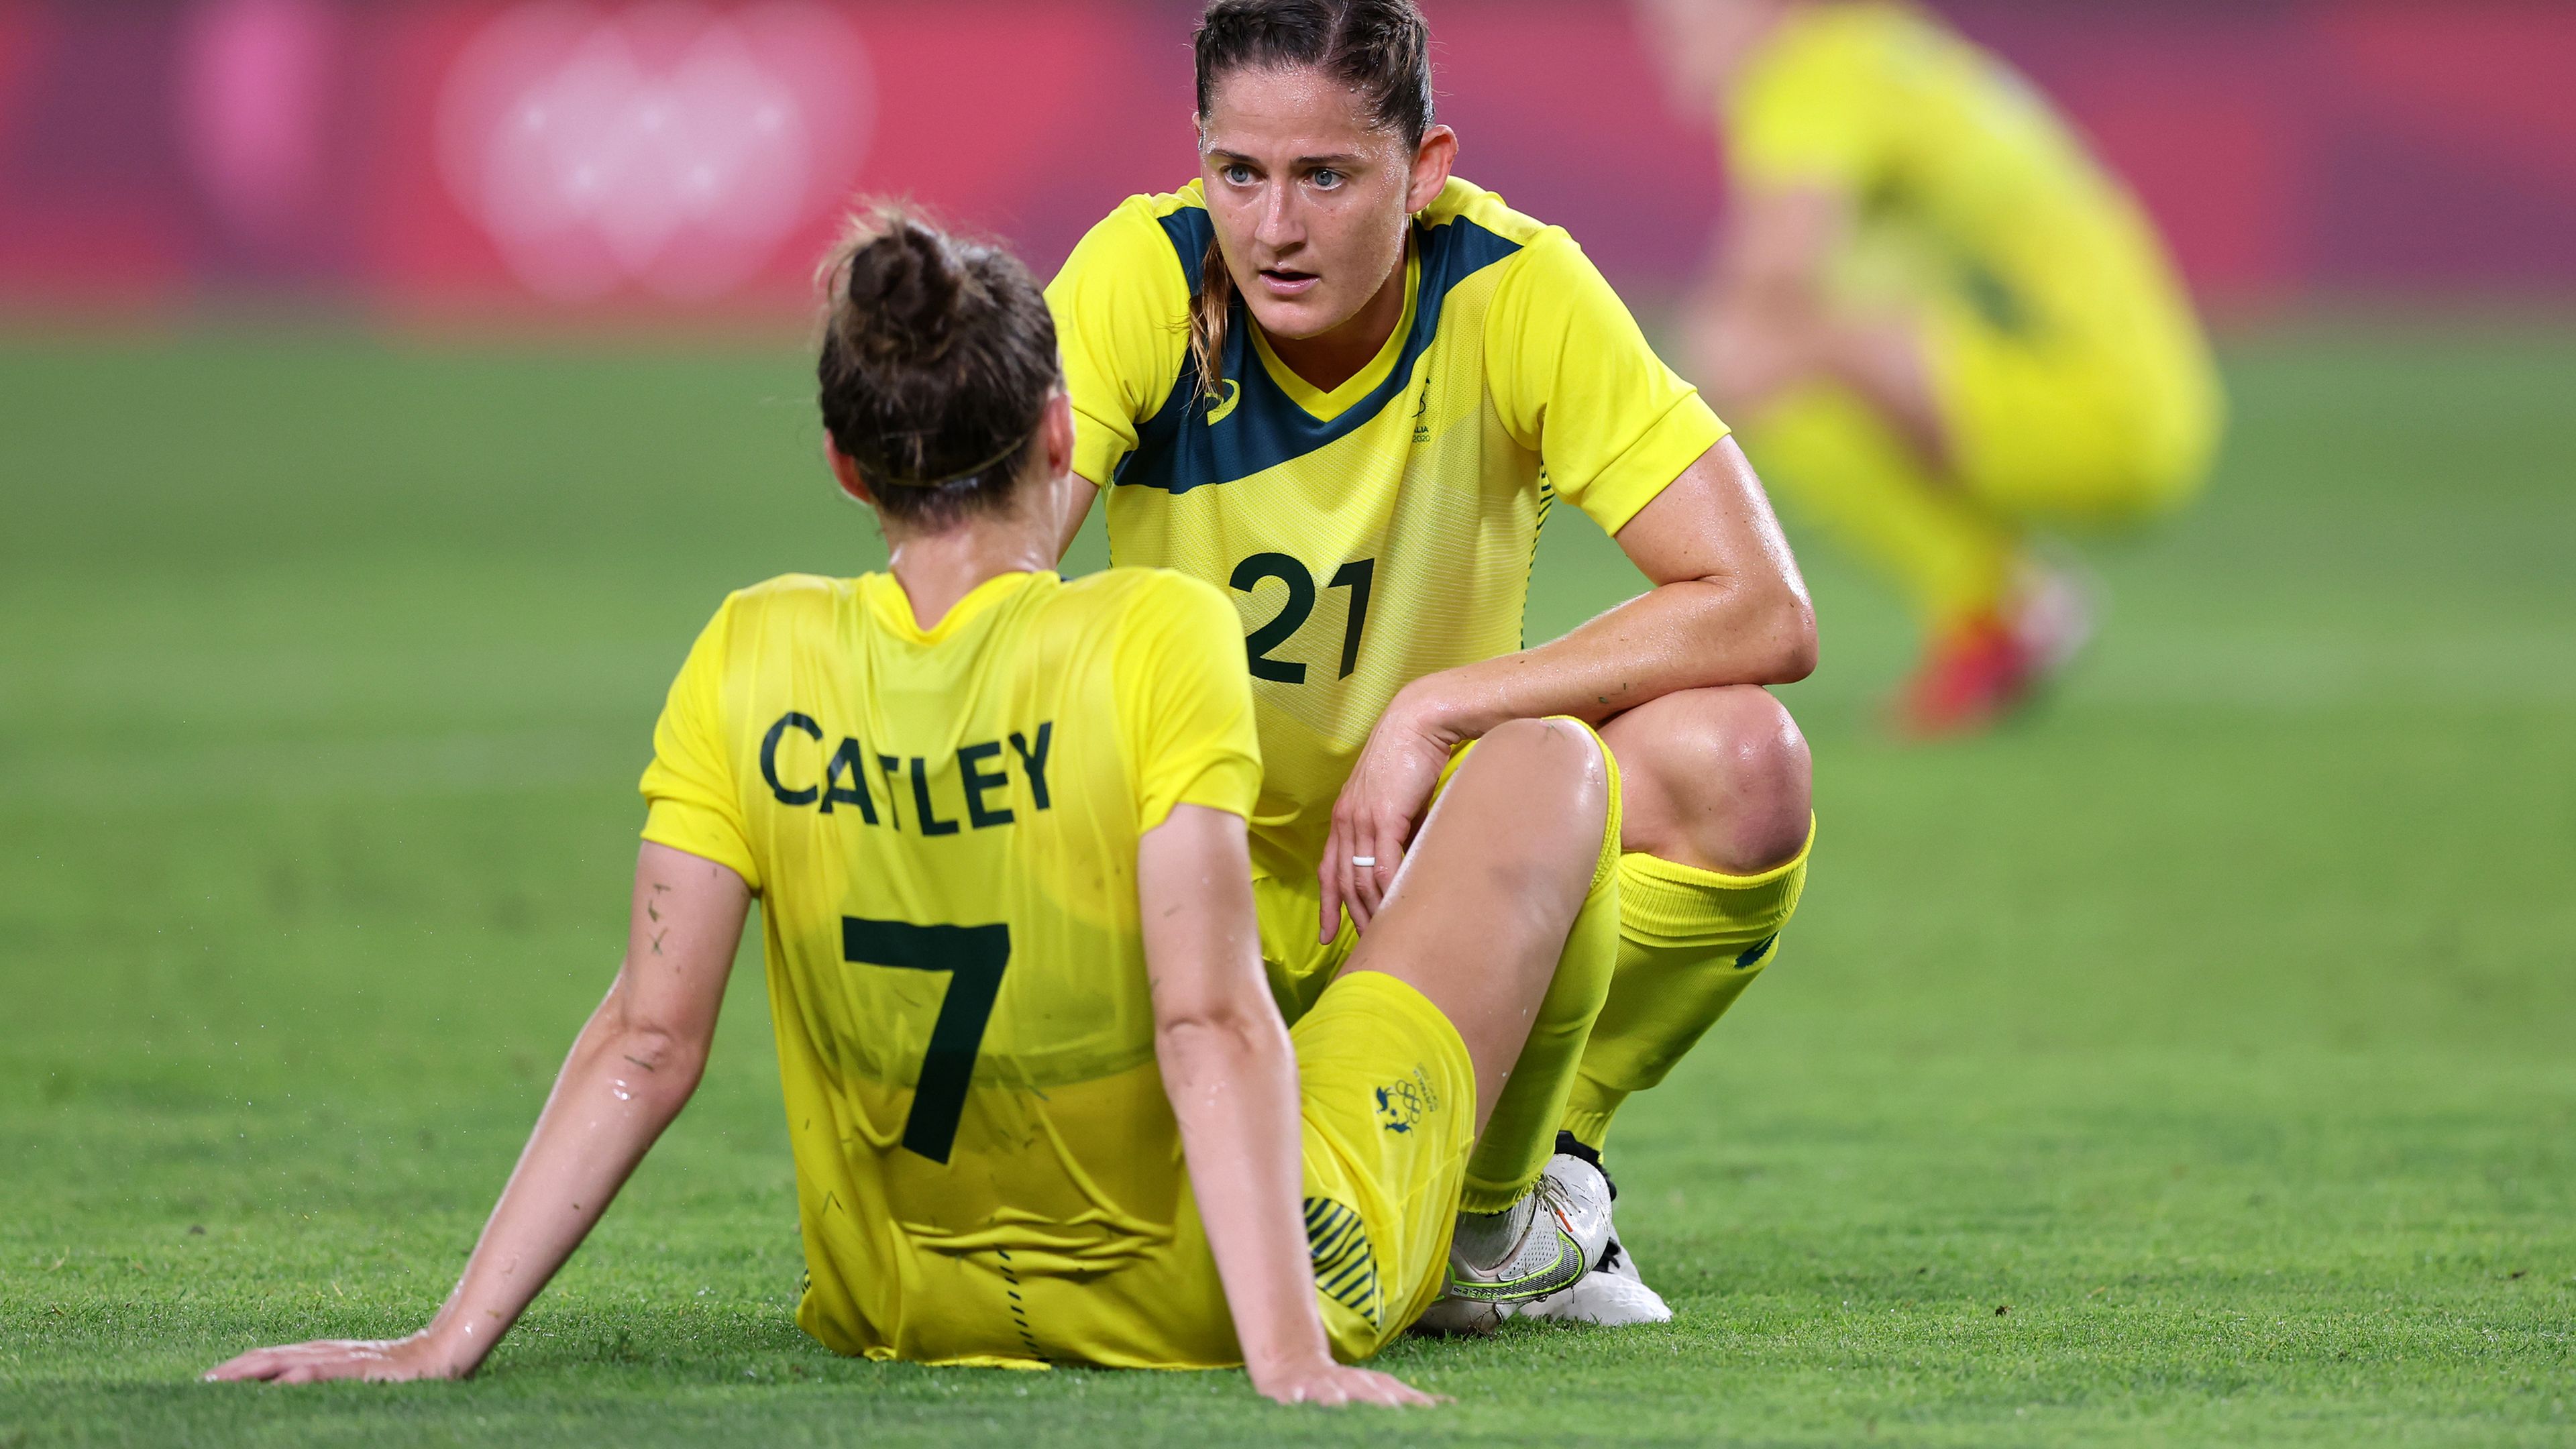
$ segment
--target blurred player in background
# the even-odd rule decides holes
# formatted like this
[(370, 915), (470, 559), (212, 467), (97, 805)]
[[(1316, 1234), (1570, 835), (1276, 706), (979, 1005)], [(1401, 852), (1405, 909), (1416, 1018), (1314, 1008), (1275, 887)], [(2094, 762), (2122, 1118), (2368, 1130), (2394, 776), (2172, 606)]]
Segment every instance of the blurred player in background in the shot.
[[(1804, 677), (1817, 647), (1805, 589), (1758, 481), (1716, 414), (1652, 352), (1626, 308), (1571, 238), (1450, 174), (1459, 139), (1434, 121), (1430, 31), (1411, 0), (1216, 0), (1194, 38), (1201, 175), (1174, 193), (1130, 198), (1082, 240), (1049, 290), (1064, 346), (1080, 477), (1105, 490), (1113, 560), (1172, 568), (1229, 590), (1242, 614), (1265, 768), (1252, 834), (1252, 866), (1272, 987), (1292, 1017), (1309, 1007), (1379, 911), (1442, 771), (1461, 746), (1508, 722), (1564, 714), (1599, 723), (1624, 782), (1617, 969), (1588, 1041), (1539, 1032), (1470, 1168), (1452, 1266), (1454, 1295), (1425, 1321), (1449, 1329), (1487, 1326), (1503, 1310), (1621, 1325), (1670, 1317), (1616, 1240), (1579, 1282), (1543, 1261), (1562, 1237), (1527, 1189), (1547, 1171), (1589, 1182), (1621, 1102), (1658, 1082), (1759, 974), (1800, 897), (1812, 830), (1809, 753), (1795, 723), (1763, 686)], [(1654, 587), (1562, 639), (1524, 650), (1522, 615), (1539, 527), (1558, 499), (1580, 506), (1613, 537)], [(1582, 1059), (1570, 1096), (1530, 1066), (1545, 1043)], [(1092, 500), (1086, 487), (1064, 522), (1068, 544)]]
[(1641, 0), (1654, 48), (1690, 109), (1717, 108), (1734, 192), (1727, 236), (1695, 324), (1701, 374), (1775, 484), (1903, 591), (1925, 633), (1924, 660), (1899, 702), (1898, 724), (1918, 736), (1973, 730), (2008, 712), (2081, 645), (2091, 624), (2082, 591), (2029, 546), (2033, 527), (2121, 525), (2178, 509), (2202, 487), (2219, 433), (2222, 395), (2201, 329), (2158, 239), (2136, 203), (2027, 83), (1921, 8), (1893, 0)]
[[(938, 1363), (1247, 1366), (1255, 1388), (1282, 1402), (1429, 1402), (1391, 1377), (1355, 1368), (1439, 1295), (1468, 1153), (1535, 1032), (1582, 1037), (1590, 1020), (1549, 1017), (1559, 959), (1593, 965), (1579, 1001), (1596, 1005), (1614, 947), (1618, 785), (1598, 738), (1577, 720), (1521, 721), (1490, 734), (1455, 770), (1375, 928), (1291, 1033), (1270, 996), (1258, 953), (1246, 829), (1261, 775), (1236, 613), (1213, 587), (1166, 572), (1120, 568), (1068, 583), (1053, 574), (1075, 445), (1050, 315), (1032, 277), (1008, 256), (896, 217), (836, 255), (820, 374), (831, 461), (843, 489), (874, 508), (892, 550), (889, 571), (846, 581), (793, 575), (730, 596), (690, 653), (658, 724), (625, 966), (579, 1038), (459, 1285), (427, 1328), (402, 1341), (313, 1343), (243, 1354), (208, 1377), (289, 1381), (470, 1375), (581, 1241), (700, 1080), (750, 899), (758, 894), (808, 1270), (798, 1323), (837, 1352)], [(1562, 1219), (1589, 1252), (1607, 1243), (1607, 1195)]]

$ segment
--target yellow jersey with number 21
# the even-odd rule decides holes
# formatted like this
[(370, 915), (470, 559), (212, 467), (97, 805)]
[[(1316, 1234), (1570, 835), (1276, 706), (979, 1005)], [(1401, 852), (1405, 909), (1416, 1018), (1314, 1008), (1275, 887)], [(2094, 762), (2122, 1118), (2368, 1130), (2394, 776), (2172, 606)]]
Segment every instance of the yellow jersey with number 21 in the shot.
[(1068, 583), (1047, 572), (985, 581), (928, 630), (893, 577), (779, 579), (732, 595), (700, 637), (671, 690), (642, 789), (652, 803), (645, 838), (729, 866), (757, 891), (809, 1275), (798, 1322), (838, 1352), (933, 1362), (1210, 1366), (1239, 1360), (1225, 1300), (1198, 1220), (1156, 1063), (1135, 876), (1138, 840), (1182, 803), (1247, 814), (1260, 770), (1234, 610), (1204, 585), (1166, 572), (1122, 569)]
[(1255, 871), (1289, 881), (1312, 876), (1332, 807), (1360, 746), (1397, 691), (1417, 677), (1518, 650), (1537, 533), (1557, 497), (1574, 503), (1614, 533), (1727, 431), (1692, 388), (1656, 358), (1629, 313), (1569, 235), (1506, 208), (1500, 197), (1455, 179), (1416, 219), (1405, 262), (1405, 310), (1379, 356), (1337, 389), (1319, 391), (1280, 363), (1237, 297), (1222, 359), (1223, 385), (1210, 397), (1188, 353), (1189, 315), (1213, 229), (1199, 181), (1173, 194), (1132, 197), (1087, 235), (1049, 288), (1078, 426), (1076, 470), (1105, 489), (1113, 562), (1175, 569), (1227, 590), (1239, 612), (1266, 770), (1252, 836)]

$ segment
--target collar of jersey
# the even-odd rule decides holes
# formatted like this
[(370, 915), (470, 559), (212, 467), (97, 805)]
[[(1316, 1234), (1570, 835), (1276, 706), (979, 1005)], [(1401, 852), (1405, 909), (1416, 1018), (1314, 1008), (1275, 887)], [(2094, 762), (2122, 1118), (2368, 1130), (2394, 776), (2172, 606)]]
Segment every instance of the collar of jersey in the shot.
[(1258, 324), (1249, 328), (1251, 340), (1267, 373), (1292, 402), (1319, 422), (1330, 422), (1382, 384), (1400, 360), (1412, 331), (1419, 295), (1421, 263), (1418, 249), (1408, 236), (1406, 253), (1404, 306), (1399, 320), (1375, 357), (1357, 373), (1329, 392), (1314, 387), (1278, 358)]
[(857, 581), (861, 600), (881, 622), (899, 637), (917, 644), (936, 645), (950, 637), (980, 615), (1037, 579), (1055, 580), (1059, 577), (1052, 571), (1003, 573), (982, 582), (957, 601), (935, 625), (925, 628), (918, 623), (909, 597), (891, 571), (865, 575)]

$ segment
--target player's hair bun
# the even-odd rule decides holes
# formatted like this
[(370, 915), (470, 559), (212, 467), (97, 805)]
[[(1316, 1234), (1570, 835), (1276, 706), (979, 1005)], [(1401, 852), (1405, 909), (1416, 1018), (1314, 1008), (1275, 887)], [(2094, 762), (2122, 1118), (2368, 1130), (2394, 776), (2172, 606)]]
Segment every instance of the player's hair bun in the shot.
[(944, 350), (956, 327), (961, 299), (972, 280), (963, 274), (945, 238), (903, 213), (891, 213), (881, 219), (882, 231), (853, 250), (846, 268), (845, 294), (848, 304), (837, 319), (844, 324), (846, 344), (872, 358), (916, 357), (926, 360)]
[(942, 528), (971, 507), (994, 505), (1011, 494), (1047, 400), (1061, 380), (1052, 317), (1032, 276), (1000, 247), (959, 239), (901, 209), (880, 208), (862, 217), (826, 259), (819, 275), (827, 305), (818, 368), (822, 417), (837, 449), (855, 463), (880, 508), (911, 521)]

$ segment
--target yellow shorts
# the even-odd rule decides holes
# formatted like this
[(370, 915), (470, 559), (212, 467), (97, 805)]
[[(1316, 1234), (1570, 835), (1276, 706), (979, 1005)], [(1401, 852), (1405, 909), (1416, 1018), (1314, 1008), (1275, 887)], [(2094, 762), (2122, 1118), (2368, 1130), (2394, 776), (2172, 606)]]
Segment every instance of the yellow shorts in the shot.
[(1972, 496), (2007, 515), (2073, 524), (2115, 525), (2170, 511), (2193, 496), (2206, 480), (2220, 424), (2221, 399), (2214, 369), (2197, 343), (2197, 322), (2183, 309), (2166, 316), (2144, 303), (2105, 308), (2103, 317), (2061, 318), (2051, 327), (2027, 330), (1999, 326), (1965, 298), (1943, 294), (1924, 313), (1925, 344), (1950, 445), (1952, 469)]
[(1305, 1222), (1324, 1322), (1337, 1358), (1354, 1363), (1375, 1354), (1437, 1298), (1445, 1285), (1448, 1249), (1474, 1133), (1475, 1089), (1472, 1061), (1455, 1026), (1415, 987), (1382, 972), (1360, 971), (1333, 980), (1291, 1030), (1301, 1089)]
[(1313, 1009), (1356, 947), (1358, 934), (1346, 913), (1334, 941), (1319, 942), (1321, 895), (1319, 882), (1311, 876), (1294, 881), (1256, 875), (1252, 883), (1261, 951), (1270, 986), (1286, 1021), (1297, 1024)]

